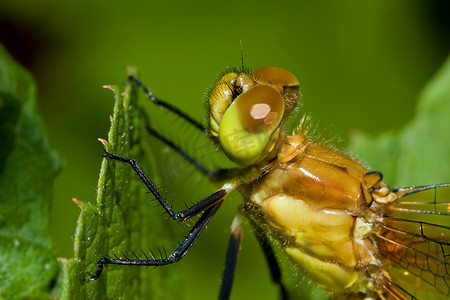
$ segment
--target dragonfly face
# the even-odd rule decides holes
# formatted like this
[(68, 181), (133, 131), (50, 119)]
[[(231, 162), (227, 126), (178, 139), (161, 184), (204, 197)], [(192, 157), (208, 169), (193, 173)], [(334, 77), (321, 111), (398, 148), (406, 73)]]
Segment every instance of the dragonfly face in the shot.
[[(426, 283), (427, 288), (434, 293), (450, 297), (450, 279), (448, 258), (450, 254), (450, 211), (447, 203), (433, 200), (427, 204), (423, 201), (407, 201), (413, 195), (421, 195), (427, 191), (449, 189), (450, 184), (414, 187), (393, 191), (383, 182), (381, 172), (368, 172), (355, 160), (315, 142), (304, 128), (305, 118), (301, 120), (298, 131), (289, 136), (283, 130), (282, 121), (296, 106), (299, 96), (299, 82), (293, 74), (280, 68), (266, 67), (249, 72), (240, 71), (227, 73), (219, 79), (212, 89), (209, 99), (209, 126), (207, 133), (212, 142), (218, 144), (230, 160), (242, 166), (242, 169), (222, 172), (229, 180), (217, 191), (203, 200), (181, 212), (175, 212), (135, 161), (107, 153), (107, 158), (127, 163), (133, 168), (169, 215), (180, 223), (201, 213), (201, 217), (183, 242), (167, 258), (125, 259), (101, 258), (97, 264), (97, 271), (88, 281), (97, 280), (105, 264), (158, 266), (177, 262), (185, 255), (227, 196), (238, 188), (245, 200), (233, 223), (223, 283), (219, 299), (228, 299), (242, 232), (240, 214), (247, 216), (268, 259), (273, 280), (280, 285), (282, 298), (287, 300), (287, 293), (280, 279), (280, 272), (268, 237), (277, 240), (290, 260), (313, 281), (341, 298), (404, 299), (414, 297), (414, 292), (404, 289), (397, 280), (399, 267)], [(173, 148), (201, 171), (212, 178), (219, 173), (209, 172), (196, 160), (159, 134), (152, 128), (148, 128), (150, 133)], [(202, 126), (171, 105), (155, 98), (135, 77), (129, 78), (143, 88), (151, 100), (175, 113), (199, 129), (204, 130)], [(424, 216), (441, 216), (441, 223), (434, 223)]]
[(265, 158), (274, 147), (280, 133), (280, 125), (282, 120), (297, 104), (299, 92), (299, 83), (295, 76), (286, 70), (274, 67), (263, 67), (255, 70), (249, 74), (243, 73), (226, 73), (213, 87), (209, 100), (210, 116), (209, 133), (215, 143), (218, 139), (223, 150), (229, 159), (240, 165), (251, 165)]

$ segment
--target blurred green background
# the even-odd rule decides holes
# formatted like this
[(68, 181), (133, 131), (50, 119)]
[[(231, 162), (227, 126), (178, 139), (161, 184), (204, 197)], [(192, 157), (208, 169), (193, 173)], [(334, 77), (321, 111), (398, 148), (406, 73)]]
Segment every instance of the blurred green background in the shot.
[[(52, 217), (52, 228), (58, 256), (73, 257), (73, 237), (79, 210), (71, 199), (75, 197), (83, 201), (95, 201), (98, 172), (101, 163), (102, 145), (95, 139), (106, 136), (113, 105), (112, 93), (100, 87), (105, 84), (121, 84), (126, 77), (125, 64), (139, 67), (142, 79), (157, 96), (179, 106), (199, 120), (204, 120), (204, 93), (217, 74), (229, 66), (240, 66), (240, 40), (242, 40), (245, 64), (250, 67), (275, 66), (285, 68), (297, 76), (302, 87), (303, 111), (313, 116), (324, 135), (340, 137), (339, 146), (345, 146), (352, 130), (357, 129), (375, 135), (387, 130), (398, 129), (412, 117), (418, 93), (447, 57), (450, 44), (450, 6), (448, 1), (301, 1), (252, 1), (230, 2), (196, 1), (171, 1), (164, 4), (153, 1), (63, 1), (47, 0), (33, 1), (1, 0), (0, 5), (0, 40), (17, 60), (31, 70), (37, 81), (40, 105), (52, 145), (63, 159), (64, 167), (55, 184)], [(219, 288), (230, 222), (241, 198), (234, 196), (225, 204), (191, 251), (181, 263), (169, 267), (174, 272), (183, 272), (187, 299), (215, 299)], [(275, 299), (277, 289), (270, 284), (269, 273), (261, 253), (247, 225), (232, 299), (260, 298)], [(215, 188), (180, 159), (156, 142), (161, 151), (160, 168), (167, 170), (162, 187), (175, 195), (175, 201), (195, 202)], [(209, 161), (211, 148), (202, 149), (207, 141), (164, 112), (162, 119), (154, 115), (153, 125), (183, 145), (193, 141), (192, 149)], [(165, 247), (171, 249), (182, 236), (178, 232), (173, 244)]]

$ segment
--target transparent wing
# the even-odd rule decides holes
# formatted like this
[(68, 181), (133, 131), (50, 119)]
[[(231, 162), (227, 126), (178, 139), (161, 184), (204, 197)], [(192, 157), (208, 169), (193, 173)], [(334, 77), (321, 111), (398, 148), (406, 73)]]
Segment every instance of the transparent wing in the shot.
[(397, 190), (396, 193), (399, 198), (396, 202), (382, 207), (385, 214), (381, 227), (381, 232), (377, 235), (384, 262), (391, 278), (391, 290), (395, 290), (406, 298), (421, 299), (441, 297), (446, 300), (450, 295), (450, 192), (450, 184), (444, 184), (421, 187), (414, 187)]

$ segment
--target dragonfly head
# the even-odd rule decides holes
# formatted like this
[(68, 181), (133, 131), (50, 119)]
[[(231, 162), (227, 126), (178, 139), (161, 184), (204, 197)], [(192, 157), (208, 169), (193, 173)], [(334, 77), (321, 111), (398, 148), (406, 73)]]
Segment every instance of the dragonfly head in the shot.
[(263, 159), (274, 147), (281, 129), (280, 125), (283, 118), (295, 108), (299, 95), (299, 82), (293, 74), (283, 69), (275, 67), (263, 67), (248, 73), (230, 72), (221, 77), (214, 86), (209, 97), (209, 134), (214, 142), (219, 144), (229, 159), (240, 165), (251, 165)]

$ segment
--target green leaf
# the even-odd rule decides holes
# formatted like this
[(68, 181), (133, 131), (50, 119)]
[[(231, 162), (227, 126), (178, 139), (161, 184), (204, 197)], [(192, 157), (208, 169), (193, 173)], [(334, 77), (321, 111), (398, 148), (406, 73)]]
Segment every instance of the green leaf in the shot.
[(450, 182), (450, 173), (448, 167), (450, 163), (450, 69), (450, 56), (439, 71), (426, 86), (419, 97), (414, 118), (401, 130), (384, 133), (377, 137), (373, 137), (363, 134), (357, 135), (350, 144), (350, 149), (365, 159), (373, 169), (382, 171), (385, 177), (384, 181), (392, 186), (403, 187), (415, 185), (423, 185)]
[[(63, 287), (60, 299), (178, 299), (181, 294), (177, 273), (169, 272), (169, 268), (159, 268), (152, 272), (150, 269), (125, 266), (105, 266), (99, 279), (92, 282), (81, 281), (89, 277), (88, 272), (94, 272), (99, 258), (106, 255), (116, 255), (124, 257), (121, 253), (134, 257), (130, 250), (143, 256), (141, 250), (148, 253), (149, 241), (162, 241), (172, 237), (169, 229), (160, 225), (161, 212), (150, 203), (152, 198), (129, 165), (115, 161), (103, 159), (99, 177), (97, 202), (91, 203), (75, 200), (81, 210), (75, 237), (75, 259), (63, 261), (64, 266)], [(151, 156), (146, 149), (143, 128), (135, 85), (127, 83), (123, 92), (118, 86), (105, 86), (113, 92), (115, 99), (114, 113), (111, 119), (112, 124), (108, 136), (108, 141), (100, 140), (108, 152), (138, 160), (144, 170), (150, 170), (150, 177), (158, 179), (158, 174), (148, 166), (156, 164), (148, 161)], [(135, 70), (130, 69), (131, 74), (135, 74)]]
[(36, 91), (33, 77), (11, 58), (2, 45), (0, 45), (0, 225), (0, 298), (49, 297), (55, 285), (58, 269), (58, 265), (49, 234), (49, 220), (52, 186), (54, 179), (60, 168), (60, 160), (50, 147), (38, 109), (36, 101)]

